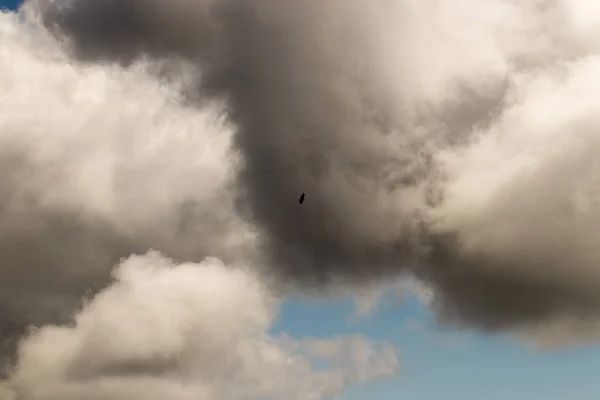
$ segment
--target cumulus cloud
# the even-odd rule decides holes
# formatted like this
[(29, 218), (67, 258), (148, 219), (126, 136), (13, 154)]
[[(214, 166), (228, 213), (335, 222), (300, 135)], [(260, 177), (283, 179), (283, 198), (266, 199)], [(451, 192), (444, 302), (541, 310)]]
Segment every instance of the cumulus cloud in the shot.
[[(600, 309), (597, 233), (598, 176), (594, 155), (598, 147), (597, 94), (600, 50), (598, 10), (585, 1), (439, 0), (302, 1), (268, 0), (28, 0), (18, 13), (0, 13), (0, 215), (0, 334), (11, 347), (27, 325), (68, 322), (83, 293), (92, 295), (107, 284), (111, 267), (121, 258), (153, 248), (178, 261), (198, 262), (211, 255), (235, 266), (240, 262), (267, 266), (261, 276), (287, 289), (329, 289), (333, 282), (368, 287), (409, 274), (418, 279), (440, 321), (492, 331), (513, 331), (573, 319), (595, 325)], [(307, 192), (307, 201), (299, 207), (297, 197)]]
[[(373, 343), (360, 336), (296, 340), (288, 336), (276, 337), (268, 334), (276, 313), (276, 302), (252, 272), (242, 268), (232, 269), (211, 257), (198, 264), (176, 264), (155, 251), (142, 256), (133, 256), (122, 262), (114, 271), (111, 285), (95, 296), (78, 312), (70, 325), (49, 325), (33, 331), (19, 344), (18, 362), (7, 380), (0, 384), (2, 399), (46, 400), (91, 399), (105, 400), (134, 399), (327, 399), (335, 397), (348, 386), (394, 375), (398, 366), (395, 349), (386, 343)], [(329, 364), (324, 367), (316, 366), (318, 360)]]
[(250, 255), (246, 250), (252, 242), (252, 232), (235, 214), (235, 197), (230, 169), (236, 157), (228, 152), (232, 128), (221, 118), (217, 103), (201, 111), (181, 106), (179, 91), (160, 82), (148, 74), (153, 65), (141, 61), (128, 70), (109, 66), (80, 65), (71, 61), (41, 27), (22, 14), (2, 13), (0, 17), (0, 88), (0, 211), (2, 222), (0, 226), (0, 338), (13, 338), (27, 325), (67, 320), (83, 294), (101, 288), (107, 281), (111, 267), (122, 257), (154, 247), (180, 260), (201, 261), (206, 255), (217, 255), (226, 261)]
[[(117, 2), (72, 0), (55, 2), (29, 2), (30, 10), (60, 39), (77, 59), (88, 62), (111, 62), (126, 66), (141, 56), (168, 63), (176, 55), (198, 68), (193, 105), (222, 99), (225, 112), (234, 129), (234, 146), (242, 157), (237, 182), (276, 275), (310, 285), (337, 280), (366, 283), (410, 271), (434, 290), (435, 306), (442, 319), (492, 330), (504, 329), (574, 313), (595, 317), (599, 311), (595, 211), (575, 212), (570, 203), (594, 201), (593, 156), (595, 149), (595, 46), (583, 33), (594, 29), (581, 3), (541, 0), (524, 4), (503, 0), (485, 2), (413, 1), (302, 1), (293, 3), (275, 0), (182, 2), (168, 8), (163, 1), (128, 1), (126, 7)], [(308, 192), (308, 200), (301, 209), (294, 203), (298, 192)], [(121, 40), (115, 40), (117, 20)]]

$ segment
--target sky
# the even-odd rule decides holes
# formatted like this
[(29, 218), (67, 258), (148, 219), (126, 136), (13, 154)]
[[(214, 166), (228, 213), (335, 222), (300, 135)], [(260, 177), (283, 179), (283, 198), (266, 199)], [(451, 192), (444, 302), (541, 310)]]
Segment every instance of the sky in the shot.
[(390, 308), (368, 319), (356, 321), (353, 317), (352, 302), (339, 301), (333, 304), (292, 301), (285, 305), (276, 328), (303, 335), (327, 335), (344, 332), (354, 333), (361, 332), (369, 337), (388, 340), (396, 344), (400, 350), (402, 370), (397, 378), (386, 382), (376, 383), (348, 392), (342, 399), (388, 399), (401, 398), (421, 400), (430, 400), (442, 398), (455, 399), (529, 399), (533, 398), (564, 399), (571, 397), (584, 399), (593, 398), (600, 391), (600, 387), (595, 378), (595, 370), (600, 358), (600, 349), (596, 346), (588, 346), (549, 353), (540, 352), (505, 338), (491, 337), (475, 333), (441, 330), (432, 325), (430, 313), (415, 298), (400, 308)]
[(16, 9), (20, 2), (19, 0), (13, 0), (15, 1), (9, 0), (4, 0), (6, 1), (2, 1), (2, 7), (5, 8), (12, 10)]
[[(93, 400), (150, 399), (251, 400), (534, 399), (592, 399), (600, 395), (600, 313), (597, 234), (600, 213), (595, 212), (597, 121), (600, 56), (600, 11), (584, 1), (538, 0), (525, 7), (501, 0), (474, 3), (470, 0), (397, 1), (407, 9), (384, 12), (364, 1), (319, 3), (306, 0), (291, 8), (280, 0), (248, 0), (247, 7), (225, 0), (219, 20), (207, 11), (210, 0), (171, 3), (160, 0), (130, 2), (129, 8), (97, 0), (72, 0), (73, 8), (62, 9), (44, 0), (31, 0), (18, 12), (17, 1), (0, 0), (0, 98), (0, 164), (0, 211), (6, 216), (0, 243), (0, 361), (0, 400)], [(296, 206), (295, 189), (307, 186), (305, 205)], [(416, 243), (423, 236), (434, 250), (424, 255)], [(429, 207), (429, 193), (442, 191), (436, 207)], [(273, 32), (264, 27), (261, 18), (273, 22)], [(258, 9), (258, 19), (245, 17)]]

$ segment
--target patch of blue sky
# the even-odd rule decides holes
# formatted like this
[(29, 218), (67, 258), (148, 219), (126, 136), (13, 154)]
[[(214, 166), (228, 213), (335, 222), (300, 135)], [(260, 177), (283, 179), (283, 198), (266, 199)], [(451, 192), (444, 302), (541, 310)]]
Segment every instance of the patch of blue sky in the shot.
[(297, 337), (329, 337), (337, 335), (362, 334), (370, 339), (390, 341), (398, 347), (402, 365), (402, 370), (397, 379), (385, 382), (377, 382), (351, 390), (343, 396), (343, 400), (401, 399), (422, 400), (455, 399), (466, 400), (535, 399), (556, 400), (597, 398), (600, 393), (600, 381), (596, 379), (600, 360), (600, 348), (584, 347), (548, 353), (541, 353), (500, 335), (486, 335), (479, 333), (437, 327), (427, 308), (415, 297), (409, 297), (400, 305), (382, 308), (368, 318), (358, 318), (354, 310), (354, 302), (349, 299), (326, 301), (291, 299), (283, 305), (279, 319), (273, 329), (274, 333), (286, 332)]

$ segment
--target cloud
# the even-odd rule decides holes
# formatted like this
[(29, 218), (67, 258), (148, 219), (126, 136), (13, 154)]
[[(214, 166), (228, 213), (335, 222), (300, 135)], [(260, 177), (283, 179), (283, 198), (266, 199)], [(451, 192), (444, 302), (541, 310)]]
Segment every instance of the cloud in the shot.
[(596, 320), (575, 317), (570, 315), (566, 315), (561, 318), (557, 318), (549, 323), (535, 325), (533, 324), (527, 328), (512, 332), (511, 337), (518, 340), (534, 350), (541, 352), (554, 352), (561, 351), (572, 348), (575, 344), (581, 348), (596, 344), (600, 338), (600, 323)]
[[(265, 265), (260, 275), (284, 290), (327, 290), (337, 283), (366, 287), (410, 274), (419, 280), (440, 322), (492, 331), (512, 331), (564, 321), (565, 315), (595, 325), (600, 309), (597, 239), (597, 172), (593, 157), (598, 147), (596, 105), (599, 42), (595, 39), (595, 10), (582, 1), (536, 0), (532, 2), (427, 0), (370, 1), (198, 0), (173, 1), (28, 0), (18, 13), (1, 13), (0, 81), (3, 90), (0, 126), (0, 207), (4, 220), (1, 230), (0, 329), (4, 337), (18, 337), (26, 325), (68, 321), (82, 294), (105, 287), (111, 267), (121, 258), (153, 248), (178, 261), (198, 262), (211, 255), (230, 263)], [(297, 197), (307, 192), (307, 201), (299, 207)]]
[(363, 318), (370, 318), (379, 312), (383, 308), (400, 306), (405, 301), (407, 297), (415, 291), (415, 282), (409, 279), (398, 279), (397, 281), (373, 283), (369, 285), (348, 288), (348, 291), (353, 295), (353, 299), (356, 316)]
[(0, 165), (0, 254), (0, 337), (12, 339), (20, 334), (27, 325), (66, 322), (85, 293), (92, 294), (107, 283), (112, 266), (122, 257), (156, 248), (179, 260), (200, 261), (208, 255), (216, 255), (226, 261), (250, 256), (253, 232), (235, 213), (235, 190), (232, 184), (231, 165), (235, 164), (235, 155), (230, 154), (231, 126), (221, 118), (218, 103), (202, 109), (181, 106), (179, 89), (157, 80), (151, 75), (152, 63), (141, 61), (128, 69), (102, 65), (81, 65), (70, 60), (40, 26), (23, 14), (1, 12), (0, 17), (0, 88)]
[[(320, 399), (332, 398), (351, 385), (393, 376), (398, 366), (395, 349), (388, 344), (371, 342), (360, 336), (296, 340), (288, 336), (274, 337), (268, 333), (278, 308), (275, 301), (253, 273), (243, 268), (231, 269), (215, 258), (209, 258), (198, 264), (189, 263), (177, 264), (156, 252), (150, 252), (142, 256), (133, 256), (122, 262), (114, 271), (111, 285), (92, 298), (75, 316), (73, 325), (50, 325), (34, 330), (20, 342), (17, 363), (9, 377), (0, 387), (5, 392), (3, 399), (43, 400), (88, 398), (101, 400), (134, 399)], [(329, 362), (330, 366), (317, 368), (314, 364), (318, 360)]]
[(441, 157), (450, 182), (446, 189), (446, 202), (435, 212), (442, 217), (435, 228), (458, 235), (464, 262), (450, 273), (440, 271), (440, 282), (433, 281), (445, 296), (444, 304), (459, 305), (451, 311), (462, 314), (465, 319), (479, 319), (484, 315), (493, 316), (489, 324), (509, 325), (520, 319), (526, 324), (537, 318), (561, 317), (565, 314), (578, 318), (598, 314), (599, 297), (596, 289), (600, 283), (597, 246), (598, 238), (598, 171), (594, 156), (598, 148), (596, 101), (593, 94), (600, 82), (594, 72), (600, 64), (598, 56), (587, 56), (575, 61), (558, 65), (540, 72), (527, 72), (513, 76), (514, 89), (502, 115), (492, 127), (478, 133), (472, 144), (461, 153), (447, 153)]

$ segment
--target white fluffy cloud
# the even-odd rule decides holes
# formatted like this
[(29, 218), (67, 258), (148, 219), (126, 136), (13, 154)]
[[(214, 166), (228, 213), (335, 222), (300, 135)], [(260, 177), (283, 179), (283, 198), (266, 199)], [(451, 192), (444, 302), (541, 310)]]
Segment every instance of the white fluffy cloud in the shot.
[[(83, 294), (105, 284), (112, 266), (122, 257), (154, 248), (181, 260), (199, 261), (210, 254), (228, 262), (243, 256), (249, 261), (253, 244), (253, 232), (234, 212), (235, 195), (231, 183), (235, 155), (230, 153), (232, 127), (222, 118), (218, 103), (212, 103), (201, 109), (182, 106), (180, 89), (184, 79), (171, 82), (157, 80), (152, 73), (157, 66), (144, 60), (127, 69), (108, 65), (93, 65), (75, 62), (66, 55), (59, 44), (29, 14), (0, 12), (0, 214), (0, 247), (4, 258), (0, 270), (0, 337), (14, 337), (26, 325), (67, 320)], [(185, 76), (186, 66), (174, 61), (172, 67)]]
[(512, 77), (513, 89), (502, 114), (491, 128), (478, 133), (471, 146), (461, 152), (447, 151), (441, 158), (450, 177), (446, 202), (437, 212), (443, 216), (441, 226), (460, 233), (464, 251), (479, 257), (503, 260), (498, 265), (505, 274), (519, 275), (577, 286), (585, 291), (600, 286), (599, 253), (600, 193), (598, 163), (595, 158), (600, 148), (598, 101), (600, 56), (589, 56), (540, 71), (522, 73)]
[[(275, 337), (268, 334), (277, 310), (276, 303), (252, 272), (241, 268), (231, 269), (218, 260), (210, 258), (199, 264), (186, 263), (177, 265), (157, 252), (151, 252), (142, 256), (133, 256), (121, 263), (113, 272), (114, 282), (85, 305), (69, 326), (47, 326), (34, 330), (19, 344), (18, 361), (8, 380), (0, 385), (1, 399), (46, 400), (92, 399), (96, 400), (177, 399), (185, 400), (326, 399), (334, 397), (350, 385), (392, 376), (397, 371), (398, 363), (394, 348), (384, 343), (372, 343), (360, 336), (296, 340), (288, 336)], [(327, 367), (315, 365), (316, 361), (326, 361)]]
[[(185, 201), (201, 205), (204, 219), (220, 220), (228, 235), (233, 235), (237, 229), (226, 229), (232, 218), (224, 191), (230, 175), (230, 166), (234, 159), (229, 153), (232, 129), (220, 115), (219, 106), (213, 103), (202, 109), (182, 106), (180, 89), (184, 79), (169, 83), (158, 80), (152, 75), (154, 64), (142, 61), (127, 69), (106, 65), (88, 65), (72, 62), (57, 42), (32, 21), (22, 22), (16, 13), (1, 13), (0, 18), (0, 39), (3, 47), (0, 56), (0, 85), (2, 92), (0, 99), (0, 143), (3, 160), (14, 154), (21, 157), (28, 168), (17, 172), (20, 179), (17, 193), (12, 193), (11, 208), (22, 208), (23, 213), (31, 212), (31, 201), (35, 202), (38, 209), (76, 210), (84, 218), (106, 220), (123, 235), (138, 236), (142, 231), (151, 232), (159, 225), (162, 229), (153, 233), (172, 246), (183, 238), (175, 236), (178, 207)], [(173, 66), (185, 76), (185, 65), (174, 62)], [(201, 229), (198, 223), (189, 229)]]

